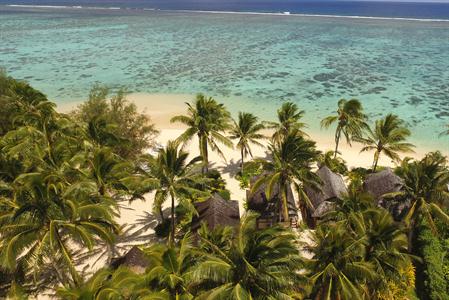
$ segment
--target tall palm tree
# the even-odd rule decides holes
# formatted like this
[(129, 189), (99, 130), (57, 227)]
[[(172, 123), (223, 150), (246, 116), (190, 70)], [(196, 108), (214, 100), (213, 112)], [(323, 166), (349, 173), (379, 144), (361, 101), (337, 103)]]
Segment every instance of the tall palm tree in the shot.
[(241, 153), (241, 170), (243, 174), (244, 163), (244, 159), (248, 154), (253, 157), (251, 150), (250, 144), (254, 144), (259, 146), (263, 146), (258, 140), (264, 139), (266, 137), (259, 132), (264, 129), (264, 125), (258, 122), (258, 118), (250, 113), (239, 112), (238, 119), (238, 123), (234, 121), (234, 126), (230, 132), (230, 139), (238, 139), (237, 146)]
[(187, 115), (179, 115), (172, 118), (170, 122), (180, 122), (188, 127), (177, 140), (179, 142), (186, 143), (196, 136), (198, 137), (200, 154), (203, 160), (203, 173), (207, 172), (209, 162), (208, 149), (209, 145), (213, 151), (215, 151), (224, 158), (224, 156), (217, 143), (218, 142), (224, 145), (232, 148), (232, 142), (222, 133), (231, 128), (230, 127), (230, 114), (224, 106), (211, 97), (207, 97), (202, 94), (198, 94), (192, 104), (186, 103), (188, 107)]
[(389, 113), (385, 118), (376, 121), (373, 129), (367, 128), (367, 137), (356, 137), (356, 140), (366, 145), (362, 148), (361, 152), (375, 150), (373, 165), (373, 171), (376, 171), (377, 166), (380, 155), (383, 153), (388, 157), (395, 161), (400, 161), (399, 152), (413, 152), (414, 145), (406, 142), (407, 137), (409, 137), (411, 133), (409, 129), (405, 127), (404, 121), (397, 116)]
[(428, 154), (420, 161), (412, 161), (409, 159), (405, 159), (397, 171), (398, 175), (404, 180), (402, 191), (399, 193), (411, 200), (411, 206), (405, 218), (406, 223), (410, 225), (409, 236), (409, 248), (412, 249), (412, 243), (413, 235), (417, 221), (421, 217), (426, 219), (434, 232), (437, 232), (433, 219), (434, 216), (449, 224), (449, 217), (441, 208), (449, 198), (449, 193), (448, 189), (449, 181), (449, 170), (446, 159), (438, 152)]
[(278, 185), (281, 197), (278, 206), (280, 212), (279, 217), (283, 214), (285, 223), (289, 221), (288, 206), (287, 198), (289, 187), (293, 184), (298, 193), (303, 220), (307, 222), (308, 208), (313, 208), (312, 203), (304, 191), (304, 186), (307, 185), (318, 189), (320, 180), (318, 176), (311, 171), (311, 165), (317, 158), (319, 154), (315, 147), (315, 142), (306, 139), (295, 130), (291, 130), (280, 143), (273, 143), (268, 147), (271, 157), (271, 161), (259, 160), (266, 174), (258, 179), (252, 187), (251, 191), (254, 192), (258, 190), (261, 185), (266, 184), (267, 187), (266, 192), (268, 198), (271, 198), (272, 193)]
[(272, 140), (277, 143), (281, 142), (284, 137), (288, 135), (291, 131), (295, 131), (298, 135), (307, 136), (307, 134), (302, 130), (307, 127), (305, 123), (301, 122), (301, 120), (305, 114), (305, 110), (300, 110), (296, 104), (292, 102), (285, 102), (277, 111), (277, 122), (266, 122), (266, 127), (275, 130), (272, 136)]
[(278, 227), (274, 227), (261, 230), (256, 229), (256, 214), (247, 214), (241, 221), (240, 225), (234, 236), (229, 242), (229, 246), (224, 249), (211, 241), (201, 237), (201, 243), (206, 247), (198, 263), (193, 267), (192, 274), (193, 281), (200, 286), (208, 286), (207, 291), (199, 295), (197, 299), (243, 299), (247, 300), (254, 299), (291, 299), (287, 296), (294, 291), (298, 292), (305, 287), (300, 285), (305, 280), (299, 271), (302, 265), (302, 259), (299, 254), (296, 236), (291, 231)]
[(147, 156), (146, 160), (148, 171), (142, 170), (160, 182), (156, 190), (154, 202), (154, 210), (161, 211), (162, 204), (170, 197), (171, 203), (171, 233), (170, 240), (173, 245), (175, 236), (175, 200), (182, 201), (196, 193), (201, 195), (201, 192), (194, 187), (200, 178), (198, 174), (194, 171), (197, 164), (202, 158), (198, 156), (189, 161), (187, 159), (189, 154), (181, 149), (177, 142), (169, 141), (165, 148), (160, 148), (156, 157)]
[(355, 99), (348, 100), (344, 99), (340, 99), (338, 103), (338, 107), (336, 115), (332, 115), (325, 118), (321, 121), (321, 126), (325, 128), (330, 127), (333, 123), (337, 122), (337, 125), (335, 133), (335, 144), (334, 159), (337, 156), (340, 139), (342, 133), (344, 135), (348, 144), (351, 145), (351, 141), (353, 140), (353, 137), (361, 136), (363, 128), (367, 127), (366, 122), (366, 117), (363, 113), (363, 109), (362, 105), (359, 100)]

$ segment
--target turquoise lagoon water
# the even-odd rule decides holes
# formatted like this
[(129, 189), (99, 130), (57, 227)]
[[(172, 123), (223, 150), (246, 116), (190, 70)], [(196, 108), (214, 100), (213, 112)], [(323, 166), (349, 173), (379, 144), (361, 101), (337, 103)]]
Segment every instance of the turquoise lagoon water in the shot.
[(310, 130), (319, 130), (319, 120), (334, 110), (338, 99), (355, 97), (362, 100), (371, 120), (391, 112), (399, 115), (409, 123), (414, 133), (412, 141), (420, 147), (449, 151), (449, 138), (437, 136), (449, 122), (449, 22), (432, 22), (389, 20), (240, 14), (221, 14), (188, 12), (35, 8), (29, 9), (0, 6), (0, 64), (13, 76), (24, 79), (43, 91), (58, 104), (85, 98), (91, 86), (97, 81), (113, 87), (125, 86), (132, 92), (193, 94), (201, 91), (227, 103), (232, 112), (244, 109), (253, 112), (266, 119), (273, 118), (275, 110), (284, 100), (296, 101), (307, 113), (306, 121), (310, 124)]

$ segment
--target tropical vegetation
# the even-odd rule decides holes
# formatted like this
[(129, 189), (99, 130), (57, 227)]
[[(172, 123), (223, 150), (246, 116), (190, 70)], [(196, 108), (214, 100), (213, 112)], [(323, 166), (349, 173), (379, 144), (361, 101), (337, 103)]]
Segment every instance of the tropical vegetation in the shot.
[[(355, 99), (338, 101), (338, 113), (323, 120), (323, 128), (336, 123), (335, 151), (319, 152), (315, 143), (304, 131), (303, 112), (292, 102), (284, 103), (278, 111), (276, 122), (263, 122), (251, 113), (240, 112), (234, 122), (225, 106), (213, 98), (200, 94), (187, 107), (187, 114), (175, 116), (172, 120), (188, 126), (179, 138), (162, 146), (156, 144), (156, 126), (128, 100), (124, 91), (118, 91), (113, 97), (105, 86), (94, 86), (88, 100), (71, 113), (58, 112), (54, 103), (27, 83), (13, 78), (2, 71), (0, 81), (0, 298), (23, 299), (45, 294), (58, 299), (373, 299), (447, 299), (449, 294), (449, 190), (449, 164), (441, 152), (430, 152), (421, 159), (403, 158), (399, 154), (411, 151), (412, 146), (407, 140), (411, 133), (402, 120), (390, 114), (368, 126), (361, 102)], [(234, 147), (233, 140), (243, 163), (237, 176), (248, 189), (248, 198), (263, 189), (263, 212), (246, 209), (234, 226), (214, 226), (203, 221), (199, 229), (192, 229), (194, 221), (204, 216), (198, 205), (217, 197), (222, 201), (231, 201), (222, 170), (213, 168), (209, 160), (209, 148), (224, 157), (219, 144)], [(392, 168), (402, 185), (383, 196), (381, 201), (368, 192), (364, 183), (366, 178), (379, 174), (378, 159), (383, 153), (397, 164)], [(331, 208), (318, 217), (316, 205), (308, 195), (325, 191), (325, 186), (315, 169), (325, 167), (344, 179), (349, 191), (329, 200)], [(338, 154), (341, 135), (349, 142), (362, 142), (363, 151), (375, 150), (372, 168), (349, 168)], [(120, 222), (129, 202), (142, 200), (147, 206), (145, 217), (129, 227)], [(144, 265), (134, 266), (123, 262), (128, 250), (137, 252)], [(275, 223), (260, 227), (261, 214), (271, 206)], [(186, 143), (197, 138), (200, 156), (188, 154)], [(291, 206), (298, 206), (300, 214), (293, 217), (304, 221), (298, 226), (291, 219)], [(398, 217), (391, 213), (389, 207), (399, 204), (405, 212)], [(254, 147), (264, 148), (267, 155), (263, 158), (253, 155)], [(273, 131), (270, 139), (261, 134), (264, 127)], [(212, 216), (216, 222), (225, 217), (221, 212)], [(295, 203), (289, 202), (292, 188)], [(140, 221), (143, 227), (132, 233)]]

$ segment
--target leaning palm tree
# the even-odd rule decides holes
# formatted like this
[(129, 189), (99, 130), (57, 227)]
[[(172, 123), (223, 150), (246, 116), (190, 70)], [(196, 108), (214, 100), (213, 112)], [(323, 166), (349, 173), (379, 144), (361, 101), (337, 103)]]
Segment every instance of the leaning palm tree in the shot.
[(397, 162), (400, 161), (399, 152), (413, 152), (413, 144), (405, 142), (411, 133), (409, 129), (405, 127), (404, 122), (397, 115), (389, 114), (384, 118), (376, 121), (373, 129), (367, 128), (367, 137), (356, 137), (356, 140), (366, 145), (362, 148), (361, 152), (375, 150), (373, 165), (373, 171), (376, 171), (377, 166), (380, 155), (383, 153), (388, 157)]
[(200, 287), (208, 287), (205, 292), (199, 295), (197, 299), (230, 299), (234, 300), (267, 299), (290, 299), (289, 295), (295, 292), (301, 292), (305, 286), (300, 284), (306, 281), (299, 271), (302, 265), (302, 259), (299, 254), (297, 238), (292, 232), (280, 227), (273, 227), (262, 230), (257, 229), (256, 224), (257, 214), (250, 213), (243, 217), (239, 227), (234, 236), (229, 242), (229, 247), (222, 248), (220, 243), (215, 245), (215, 241), (202, 237), (200, 241), (204, 248), (200, 261), (192, 268), (192, 279)]
[(49, 263), (60, 283), (77, 284), (81, 282), (81, 277), (75, 267), (73, 246), (78, 245), (80, 250), (85, 248), (92, 250), (98, 238), (112, 245), (118, 227), (113, 220), (114, 213), (112, 203), (97, 194), (97, 187), (90, 182), (81, 182), (66, 189), (62, 186), (49, 183), (50, 178), (55, 175), (35, 172), (21, 175), (16, 179), (11, 187), (14, 199), (0, 198), (0, 226), (2, 226), (2, 239), (0, 243), (0, 267), (13, 271), (20, 264), (25, 264), (35, 275), (40, 274), (43, 267)]
[(230, 139), (238, 139), (237, 146), (241, 153), (241, 170), (243, 174), (244, 163), (244, 159), (248, 154), (253, 157), (251, 149), (250, 144), (254, 144), (262, 147), (263, 145), (258, 141), (265, 138), (265, 136), (259, 132), (264, 129), (264, 125), (258, 122), (258, 118), (251, 113), (247, 113), (239, 112), (238, 118), (238, 122), (234, 122), (234, 126), (230, 132)]
[(283, 214), (284, 222), (289, 222), (288, 204), (287, 195), (291, 185), (294, 185), (298, 193), (303, 220), (307, 221), (308, 208), (313, 209), (313, 205), (304, 191), (304, 186), (310, 186), (318, 189), (320, 180), (318, 176), (311, 171), (311, 165), (317, 158), (319, 154), (315, 147), (315, 142), (306, 139), (295, 130), (293, 130), (279, 143), (273, 143), (268, 147), (272, 160), (270, 161), (262, 160), (256, 161), (262, 164), (262, 168), (266, 172), (265, 176), (261, 176), (250, 189), (253, 193), (258, 190), (261, 185), (266, 184), (266, 195), (270, 199), (273, 191), (278, 187), (280, 196), (280, 203), (276, 204), (279, 210), (279, 220)]
[(275, 130), (272, 136), (272, 140), (277, 143), (281, 142), (284, 137), (288, 135), (291, 131), (295, 131), (298, 135), (308, 136), (303, 130), (307, 125), (301, 121), (305, 113), (305, 110), (300, 110), (296, 104), (292, 102), (286, 102), (282, 104), (281, 108), (277, 110), (277, 114), (278, 122), (266, 122), (266, 127)]
[(336, 115), (332, 115), (325, 118), (321, 121), (321, 127), (327, 128), (334, 123), (337, 122), (337, 125), (335, 133), (335, 144), (334, 159), (337, 156), (340, 139), (342, 133), (344, 135), (348, 144), (351, 145), (351, 141), (353, 140), (353, 137), (361, 136), (363, 128), (367, 127), (366, 122), (366, 117), (363, 113), (363, 109), (362, 105), (359, 100), (355, 99), (348, 100), (344, 99), (340, 99), (338, 103), (338, 107)]
[(196, 193), (201, 194), (201, 192), (194, 187), (200, 178), (198, 174), (194, 171), (197, 164), (202, 158), (198, 156), (188, 162), (187, 159), (189, 154), (181, 149), (177, 143), (173, 141), (169, 141), (165, 148), (160, 148), (157, 157), (147, 156), (146, 161), (148, 172), (152, 178), (156, 179), (160, 182), (156, 188), (154, 203), (154, 211), (161, 211), (162, 204), (170, 197), (171, 203), (171, 233), (170, 240), (173, 245), (175, 236), (175, 200), (182, 201)]
[(196, 136), (199, 140), (199, 146), (200, 154), (203, 160), (203, 173), (207, 172), (209, 162), (208, 149), (209, 145), (213, 151), (215, 151), (224, 158), (224, 156), (217, 143), (218, 142), (224, 145), (232, 148), (232, 142), (222, 133), (230, 128), (230, 114), (224, 106), (211, 97), (207, 97), (202, 94), (198, 94), (195, 100), (192, 104), (186, 103), (188, 107), (187, 115), (179, 115), (172, 118), (170, 122), (180, 122), (188, 127), (177, 140), (179, 142), (186, 143)]

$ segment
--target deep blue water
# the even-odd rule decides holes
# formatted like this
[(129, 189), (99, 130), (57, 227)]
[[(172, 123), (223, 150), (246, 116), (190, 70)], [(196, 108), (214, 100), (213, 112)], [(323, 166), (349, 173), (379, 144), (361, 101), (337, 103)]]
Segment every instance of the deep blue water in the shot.
[(196, 10), (262, 12), (281, 12), (288, 11), (292, 13), (355, 16), (364, 16), (398, 18), (449, 19), (449, 2), (443, 3), (423, 3), (401, 2), (380, 2), (358, 1), (337, 1), (329, 0), (325, 1), (321, 0), (317, 1), (303, 0), (125, 0), (70, 0), (0, 0), (0, 4), (52, 5), (75, 6), (106, 7), (135, 8), (149, 8), (169, 10)]

